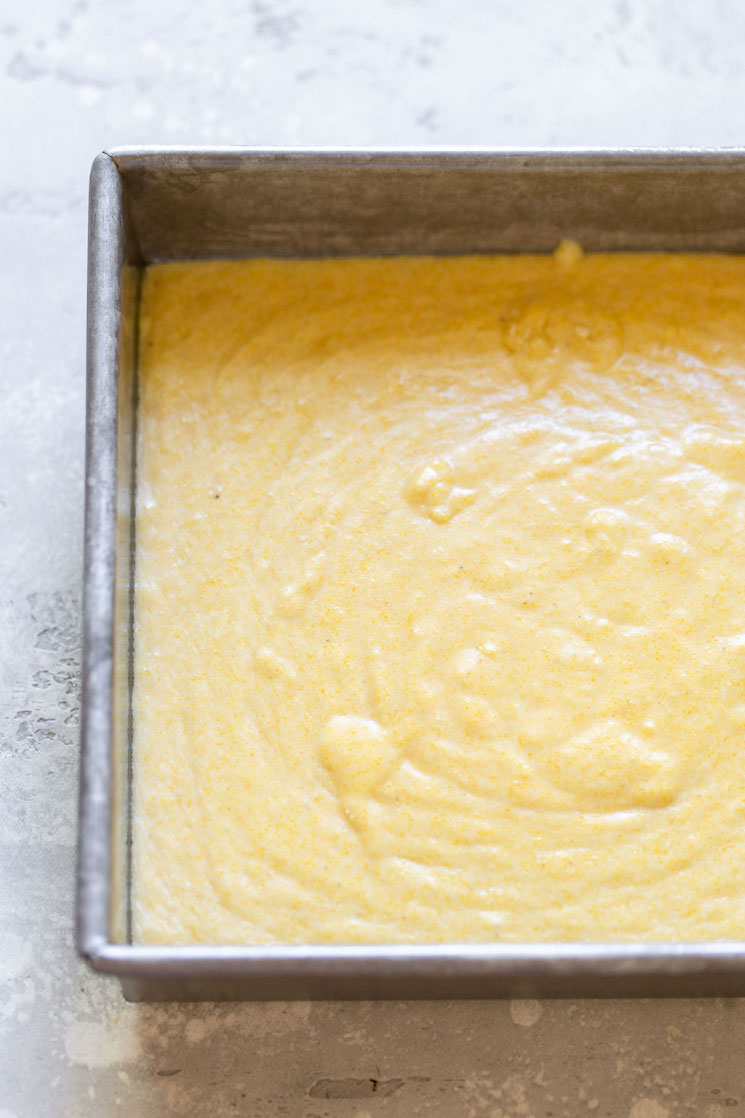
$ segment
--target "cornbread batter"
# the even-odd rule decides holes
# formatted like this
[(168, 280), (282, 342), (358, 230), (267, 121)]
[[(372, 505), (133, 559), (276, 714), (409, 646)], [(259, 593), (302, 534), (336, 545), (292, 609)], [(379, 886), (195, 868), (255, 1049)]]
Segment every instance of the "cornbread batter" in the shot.
[(745, 919), (745, 259), (707, 256), (594, 256), (566, 244), (552, 257), (195, 263), (150, 267), (143, 293), (136, 567), (134, 900), (136, 940), (157, 943), (742, 939)]

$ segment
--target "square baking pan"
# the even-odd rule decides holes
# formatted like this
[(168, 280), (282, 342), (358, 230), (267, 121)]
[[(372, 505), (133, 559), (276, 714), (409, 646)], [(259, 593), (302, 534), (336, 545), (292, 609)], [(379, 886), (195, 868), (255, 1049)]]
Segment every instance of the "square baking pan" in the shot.
[(640, 944), (572, 943), (328, 946), (143, 946), (132, 943), (130, 914), (132, 727), (132, 599), (137, 381), (137, 312), (140, 275), (149, 262), (213, 258), (551, 252), (562, 238), (575, 238), (589, 251), (745, 251), (745, 149), (706, 151), (292, 150), (123, 148), (99, 155), (92, 168), (89, 215), (88, 372), (83, 687), (77, 930), (78, 949), (95, 969), (117, 975), (130, 1000), (728, 995), (745, 994), (745, 942)]

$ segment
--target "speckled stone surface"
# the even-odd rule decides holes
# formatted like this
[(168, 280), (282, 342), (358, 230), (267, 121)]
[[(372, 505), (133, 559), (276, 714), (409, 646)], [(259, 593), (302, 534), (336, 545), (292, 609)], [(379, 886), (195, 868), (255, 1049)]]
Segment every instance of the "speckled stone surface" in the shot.
[(72, 931), (78, 717), (83, 460), (86, 191), (90, 159), (102, 148), (123, 143), (416, 144), (735, 144), (743, 141), (745, 7), (733, 0), (701, 4), (692, 0), (524, 0), (365, 0), (221, 0), (198, 5), (179, 0), (9, 1), (0, 11), (0, 388), (0, 1118), (139, 1118), (257, 1116), (372, 1118), (385, 1115), (655, 1118), (736, 1116), (745, 1106), (745, 1004), (739, 1001), (314, 1004), (135, 1006), (124, 1003), (114, 982), (89, 974), (73, 955)]

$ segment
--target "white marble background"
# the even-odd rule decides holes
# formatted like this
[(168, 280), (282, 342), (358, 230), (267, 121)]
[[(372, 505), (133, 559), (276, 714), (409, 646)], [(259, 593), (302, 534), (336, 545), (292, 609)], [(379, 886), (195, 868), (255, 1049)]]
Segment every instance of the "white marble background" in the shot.
[(86, 196), (88, 167), (98, 149), (123, 143), (625, 145), (733, 145), (745, 140), (745, 5), (737, 0), (521, 0), (215, 0), (198, 4), (177, 0), (6, 0), (0, 9), (0, 877), (0, 1118), (153, 1118), (446, 1116), (648, 1118), (734, 1118), (745, 1109), (745, 1004), (738, 1002), (535, 1002), (130, 1006), (113, 982), (88, 974), (72, 948), (82, 521)]

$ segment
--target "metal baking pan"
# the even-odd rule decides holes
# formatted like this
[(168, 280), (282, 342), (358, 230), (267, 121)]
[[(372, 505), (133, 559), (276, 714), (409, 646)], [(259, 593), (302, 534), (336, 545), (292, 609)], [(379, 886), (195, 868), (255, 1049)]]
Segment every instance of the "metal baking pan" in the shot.
[(132, 944), (129, 913), (131, 730), (131, 604), (138, 285), (142, 267), (153, 261), (230, 257), (551, 251), (562, 237), (576, 238), (589, 250), (745, 251), (745, 150), (688, 151), (368, 151), (122, 148), (97, 156), (91, 175), (89, 242), (87, 458), (82, 737), (77, 930), (78, 949), (95, 969), (119, 976), (126, 997), (133, 1000), (467, 997), (745, 995), (745, 942), (690, 944), (514, 944), (395, 946), (148, 947)]

